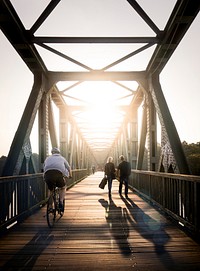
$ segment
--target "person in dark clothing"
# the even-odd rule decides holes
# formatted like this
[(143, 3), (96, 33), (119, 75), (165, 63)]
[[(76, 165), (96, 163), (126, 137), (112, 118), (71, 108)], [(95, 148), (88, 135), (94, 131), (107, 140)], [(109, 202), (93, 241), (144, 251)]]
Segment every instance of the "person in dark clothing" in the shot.
[(121, 196), (122, 192), (122, 186), (124, 182), (125, 188), (125, 197), (128, 198), (128, 180), (131, 173), (131, 166), (129, 162), (125, 161), (125, 159), (123, 155), (122, 154), (119, 158), (120, 162), (117, 168), (117, 176), (119, 176), (119, 193)]
[(107, 176), (108, 184), (108, 192), (110, 198), (111, 196), (112, 184), (112, 180), (115, 179), (115, 166), (113, 162), (113, 158), (112, 157), (108, 157), (107, 162), (105, 165), (105, 167), (104, 171), (106, 176)]

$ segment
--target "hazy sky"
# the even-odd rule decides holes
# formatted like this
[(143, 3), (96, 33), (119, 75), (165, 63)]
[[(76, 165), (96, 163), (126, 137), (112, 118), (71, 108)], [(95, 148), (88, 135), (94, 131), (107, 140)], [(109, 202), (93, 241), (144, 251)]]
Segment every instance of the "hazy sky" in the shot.
[[(199, 51), (200, 45), (200, 37), (199, 33), (200, 21), (200, 14), (199, 14), (188, 31), (185, 36), (161, 74), (161, 85), (168, 105), (173, 119), (177, 128), (181, 141), (186, 141), (189, 143), (196, 143), (200, 141), (200, 78), (199, 74), (200, 68), (200, 55)], [(0, 30), (0, 57), (1, 61), (0, 82), (0, 107), (1, 121), (0, 138), (1, 142), (0, 147), (0, 155), (7, 155), (13, 138), (16, 131), (32, 87), (33, 81), (33, 76), (24, 63), (7, 40)], [(104, 14), (104, 18), (103, 33), (108, 30), (107, 35), (114, 32), (113, 36), (121, 36), (113, 31), (124, 31), (121, 27), (122, 21), (126, 18), (128, 26), (130, 24), (129, 20), (132, 20), (132, 10), (125, 0), (119, 0), (120, 8), (112, 12), (113, 5), (116, 7), (116, 0), (100, 0), (98, 8), (103, 2), (107, 3), (107, 10)], [(18, 8), (18, 12), (23, 18), (24, 22), (26, 21), (28, 29), (32, 25), (41, 12), (41, 5), (44, 8), (49, 1), (30, 1), (35, 4), (37, 2), (37, 12), (31, 17), (28, 12), (27, 7), (27, 0), (13, 0), (12, 3)], [(74, 31), (72, 36), (80, 36), (83, 30), (80, 26), (84, 19), (90, 23), (89, 18), (81, 10), (81, 3), (88, 4), (95, 3), (91, 0), (83, 1), (75, 0), (71, 2), (79, 8), (78, 12), (79, 20), (75, 26)], [(150, 7), (153, 3), (161, 3), (162, 1), (154, 0), (142, 1), (137, 1), (149, 11), (149, 16), (154, 16), (154, 22), (162, 28), (163, 17), (161, 21), (162, 14), (158, 10), (153, 11)], [(114, 19), (118, 17), (119, 29), (115, 23), (110, 30), (106, 24), (110, 18)], [(176, 1), (168, 0), (163, 2), (166, 6), (165, 10), (171, 11), (171, 5)], [(53, 25), (51, 31), (55, 30), (52, 22), (56, 20), (53, 18), (46, 23), (46, 29), (50, 29), (49, 25)], [(127, 18), (122, 16), (121, 11), (125, 7), (129, 12)], [(68, 21), (72, 20), (73, 16), (73, 7), (70, 6)], [(93, 30), (91, 24), (90, 29), (86, 28), (87, 32), (85, 36), (89, 36)], [(96, 13), (95, 15), (99, 18), (99, 28), (102, 27), (100, 15)], [(56, 35), (62, 35), (62, 29), (59, 28), (60, 32)], [(34, 137), (31, 138), (33, 142), (38, 140)], [(124, 36), (129, 35), (134, 34), (126, 32)], [(61, 3), (70, 3), (70, 1), (66, 0)], [(81, 61), (85, 60), (83, 55)], [(161, 4), (159, 8), (164, 8)], [(67, 31), (72, 31), (70, 27)], [(113, 52), (116, 46), (113, 46)], [(136, 28), (137, 32), (140, 29)]]

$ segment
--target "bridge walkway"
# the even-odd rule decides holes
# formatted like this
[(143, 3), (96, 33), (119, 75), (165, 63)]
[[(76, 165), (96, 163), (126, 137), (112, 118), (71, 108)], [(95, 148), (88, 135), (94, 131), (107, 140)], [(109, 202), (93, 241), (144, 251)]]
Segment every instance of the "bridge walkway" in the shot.
[(161, 271), (165, 270), (188, 271), (200, 270), (200, 246), (158, 211), (137, 195), (134, 192), (130, 191), (128, 200), (118, 195), (118, 181), (113, 181), (113, 187), (112, 200), (108, 200), (107, 187), (103, 190), (99, 189), (98, 184), (102, 178), (103, 172), (98, 172), (88, 177), (67, 191), (66, 196), (66, 204), (64, 216), (58, 221), (53, 229), (49, 229), (46, 222), (45, 214), (46, 208), (44, 207), (26, 219), (23, 223), (12, 228), (9, 232), (0, 238), (0, 270), (4, 271), (9, 270), (68, 270), (72, 271), (76, 270), (83, 271), (98, 270), (131, 271)]

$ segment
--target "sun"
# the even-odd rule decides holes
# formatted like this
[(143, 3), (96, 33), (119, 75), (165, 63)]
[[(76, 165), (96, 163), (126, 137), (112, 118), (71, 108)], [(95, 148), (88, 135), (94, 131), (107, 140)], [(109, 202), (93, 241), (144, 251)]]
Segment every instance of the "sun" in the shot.
[(78, 82), (73, 82), (72, 85), (76, 87), (62, 87), (61, 91), (66, 102), (74, 118), (76, 123), (84, 138), (91, 147), (96, 149), (106, 147), (106, 148), (111, 146), (118, 133), (126, 113), (124, 107), (129, 105), (134, 93), (129, 90), (124, 89), (119, 85), (109, 82), (100, 81), (98, 82), (83, 82), (79, 84)]

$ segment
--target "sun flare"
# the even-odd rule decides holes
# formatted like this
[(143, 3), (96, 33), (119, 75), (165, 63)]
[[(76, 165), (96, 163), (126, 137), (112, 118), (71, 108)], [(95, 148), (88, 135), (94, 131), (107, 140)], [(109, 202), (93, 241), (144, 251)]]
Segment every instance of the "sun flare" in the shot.
[(111, 146), (118, 133), (125, 116), (125, 112), (123, 106), (128, 106), (132, 99), (134, 94), (134, 90), (132, 91), (127, 86), (127, 89), (123, 89), (120, 84), (115, 84), (112, 82), (83, 82), (79, 84), (78, 82), (71, 82), (72, 86), (76, 84), (76, 87), (70, 88), (70, 86), (58, 85), (61, 91), (66, 102), (71, 110), (73, 116), (82, 134), (90, 146), (96, 149), (107, 148)]

